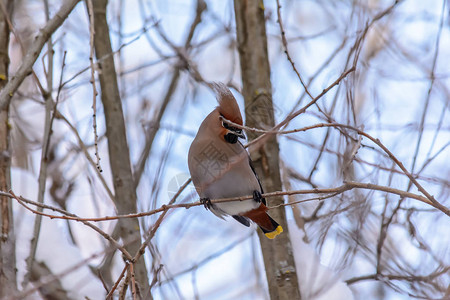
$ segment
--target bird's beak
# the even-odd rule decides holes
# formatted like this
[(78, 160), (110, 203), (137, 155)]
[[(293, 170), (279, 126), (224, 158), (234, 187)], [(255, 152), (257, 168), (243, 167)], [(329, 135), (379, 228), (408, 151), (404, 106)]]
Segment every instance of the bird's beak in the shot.
[(229, 130), (229, 132), (235, 135), (239, 138), (246, 139), (246, 137), (242, 130), (240, 129), (239, 129), (235, 131), (233, 130), (234, 131)]

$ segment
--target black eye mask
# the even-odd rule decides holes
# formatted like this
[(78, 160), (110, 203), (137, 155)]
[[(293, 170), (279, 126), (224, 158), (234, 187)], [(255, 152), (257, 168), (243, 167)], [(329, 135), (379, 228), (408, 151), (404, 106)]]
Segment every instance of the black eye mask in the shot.
[(224, 128), (237, 133), (238, 134), (242, 134), (242, 130), (238, 128), (234, 127), (223, 121), (222, 124), (222, 125)]
[(245, 135), (243, 134), (242, 129), (237, 128), (231, 125), (224, 121), (223, 120), (224, 119), (225, 119), (221, 114), (222, 120), (222, 128), (223, 127), (229, 131), (228, 133), (224, 135), (224, 138), (226, 142), (233, 144), (237, 142), (238, 140), (238, 138), (245, 138)]

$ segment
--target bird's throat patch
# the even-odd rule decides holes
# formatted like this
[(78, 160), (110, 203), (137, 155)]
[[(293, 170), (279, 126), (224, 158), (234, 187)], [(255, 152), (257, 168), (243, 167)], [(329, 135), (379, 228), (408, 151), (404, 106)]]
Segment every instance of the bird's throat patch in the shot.
[(234, 144), (238, 141), (238, 136), (231, 133), (227, 133), (224, 137), (225, 141), (229, 143)]

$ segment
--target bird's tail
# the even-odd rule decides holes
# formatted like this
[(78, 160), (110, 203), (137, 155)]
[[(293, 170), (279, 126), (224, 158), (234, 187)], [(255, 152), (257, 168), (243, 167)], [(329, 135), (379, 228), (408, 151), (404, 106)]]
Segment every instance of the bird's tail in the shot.
[(274, 220), (266, 213), (266, 215), (271, 223), (271, 225), (268, 229), (265, 225), (264, 228), (262, 225), (258, 224), (262, 231), (264, 232), (265, 236), (269, 238), (269, 239), (273, 239), (278, 235), (283, 232), (283, 229), (281, 225), (280, 225)]
[(278, 235), (284, 231), (281, 226), (267, 214), (267, 207), (261, 203), (261, 206), (258, 208), (250, 211), (242, 215), (250, 219), (258, 225), (266, 236), (270, 239), (274, 238)]

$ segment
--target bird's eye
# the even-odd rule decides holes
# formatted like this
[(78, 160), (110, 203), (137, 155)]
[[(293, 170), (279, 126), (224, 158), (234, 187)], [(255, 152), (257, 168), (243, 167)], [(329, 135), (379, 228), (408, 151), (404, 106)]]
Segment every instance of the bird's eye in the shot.
[(233, 131), (234, 129), (235, 128), (231, 126), (227, 123), (223, 121), (222, 122), (222, 126), (226, 129)]
[(232, 126), (227, 123), (228, 122), (222, 121), (222, 126), (226, 129), (232, 132), (236, 133), (240, 135), (242, 134), (242, 130), (238, 128)]

